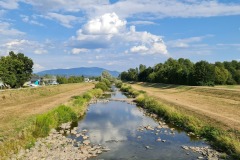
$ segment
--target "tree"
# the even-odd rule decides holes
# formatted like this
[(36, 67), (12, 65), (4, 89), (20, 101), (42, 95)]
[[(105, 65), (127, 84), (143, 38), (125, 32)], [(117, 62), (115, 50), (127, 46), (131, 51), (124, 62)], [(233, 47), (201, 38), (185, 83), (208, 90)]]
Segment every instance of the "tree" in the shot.
[(130, 68), (128, 71), (128, 80), (131, 81), (137, 81), (138, 77), (138, 70), (136, 69)]
[(107, 87), (111, 87), (111, 83), (108, 79), (104, 78), (103, 79), (102, 77), (101, 82), (105, 83)]
[[(146, 70), (141, 71), (138, 75), (138, 80), (142, 82), (147, 82), (148, 80), (148, 78), (147, 78), (153, 71), (154, 70), (150, 67), (146, 68), (144, 69)], [(150, 79), (153, 80), (155, 79)]]
[(128, 72), (125, 71), (120, 74), (120, 79), (126, 81), (128, 81)]
[(62, 76), (57, 76), (57, 82), (60, 84), (67, 84), (68, 83), (68, 79), (66, 77)]
[(195, 84), (198, 85), (214, 85), (214, 80), (215, 76), (214, 78), (215, 73), (214, 70), (214, 66), (211, 64), (205, 61), (200, 61), (195, 64), (193, 76), (194, 76)]
[(144, 72), (142, 71), (146, 70), (146, 66), (142, 64), (140, 64), (139, 67), (139, 73)]
[(155, 82), (156, 80), (156, 74), (157, 73), (154, 72), (150, 73), (147, 77), (147, 81), (150, 82)]
[(215, 66), (215, 84), (220, 84), (221, 85), (226, 84), (227, 78), (228, 80), (228, 74), (229, 76), (228, 72), (229, 71), (224, 68), (225, 67), (221, 67)]
[(140, 63), (139, 68), (133, 69), (135, 68), (130, 68), (127, 72), (125, 71), (120, 74), (121, 80), (134, 81), (150, 82), (163, 83), (173, 84), (190, 85), (205, 85), (224, 84), (240, 84), (240, 62), (234, 60), (230, 62), (217, 62), (214, 64), (209, 63), (206, 61), (200, 61), (195, 64), (188, 59), (181, 58), (177, 60), (173, 59), (174, 58), (170, 58), (163, 63), (156, 64), (154, 67), (147, 67)]
[(109, 81), (113, 81), (113, 78), (111, 74), (107, 71), (103, 71), (101, 75), (101, 77), (109, 80)]
[(15, 53), (11, 51), (8, 56), (4, 57), (1, 57), (0, 62), (0, 77), (3, 82), (4, 83), (8, 85), (12, 88), (15, 88), (23, 86), (24, 83), (30, 79), (32, 73), (33, 65), (33, 61), (22, 53), (15, 54)]

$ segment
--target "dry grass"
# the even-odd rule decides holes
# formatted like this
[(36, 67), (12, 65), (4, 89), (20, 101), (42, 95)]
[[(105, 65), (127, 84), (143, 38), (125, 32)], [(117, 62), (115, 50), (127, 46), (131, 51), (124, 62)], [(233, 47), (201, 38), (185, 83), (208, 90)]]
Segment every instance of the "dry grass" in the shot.
[(17, 135), (20, 130), (26, 126), (31, 123), (31, 118), (35, 117), (35, 115), (43, 113), (61, 104), (67, 103), (71, 98), (72, 96), (79, 95), (88, 90), (94, 87), (94, 85), (90, 83), (79, 83), (77, 84), (69, 84), (53, 86), (49, 86), (37, 88), (32, 88), (17, 90), (9, 90), (0, 92), (0, 138), (3, 139), (11, 138)]
[(206, 119), (211, 123), (215, 123), (220, 127), (226, 129), (231, 129), (240, 131), (240, 86), (234, 86), (230, 87), (228, 86), (206, 87), (181, 86), (175, 85), (158, 84), (146, 83), (138, 83), (131, 86), (135, 89), (146, 91), (148, 95), (153, 97), (158, 100), (165, 103), (170, 104), (181, 110), (183, 110), (190, 114), (196, 115)]

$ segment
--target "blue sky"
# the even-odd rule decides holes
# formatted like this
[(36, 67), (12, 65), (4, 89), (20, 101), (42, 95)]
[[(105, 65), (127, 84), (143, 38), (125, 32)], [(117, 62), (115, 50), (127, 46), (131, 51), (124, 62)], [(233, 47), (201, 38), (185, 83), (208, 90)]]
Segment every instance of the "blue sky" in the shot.
[(64, 0), (0, 0), (0, 56), (6, 56), (9, 51), (22, 52), (34, 60), (34, 72), (43, 70), (59, 68), (88, 67), (102, 67), (107, 69), (121, 71), (143, 64), (153, 66), (158, 63), (163, 62), (170, 57), (177, 59), (180, 58), (188, 58), (194, 62), (202, 60), (206, 60), (211, 62), (222, 61), (240, 60), (240, 1), (236, 0), (126, 0)]

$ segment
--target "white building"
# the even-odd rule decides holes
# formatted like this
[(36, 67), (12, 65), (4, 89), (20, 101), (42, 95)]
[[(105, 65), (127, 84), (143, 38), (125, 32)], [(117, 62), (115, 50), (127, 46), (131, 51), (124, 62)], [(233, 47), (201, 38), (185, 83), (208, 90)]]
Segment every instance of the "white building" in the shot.
[(84, 82), (89, 82), (90, 81), (89, 78), (84, 78)]
[(2, 81), (0, 79), (0, 89), (3, 89), (4, 85)]

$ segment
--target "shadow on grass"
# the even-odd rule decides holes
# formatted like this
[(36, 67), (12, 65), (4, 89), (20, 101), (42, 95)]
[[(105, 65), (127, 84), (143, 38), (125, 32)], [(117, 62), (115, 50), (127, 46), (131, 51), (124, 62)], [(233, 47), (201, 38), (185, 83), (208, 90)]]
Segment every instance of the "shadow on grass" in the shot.
[(190, 86), (178, 85), (171, 84), (155, 83), (148, 83), (145, 82), (141, 83), (135, 83), (138, 84), (144, 87), (150, 87), (162, 89), (180, 89), (184, 90), (184, 91), (193, 89), (194, 88)]

